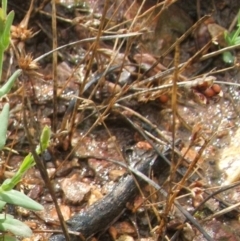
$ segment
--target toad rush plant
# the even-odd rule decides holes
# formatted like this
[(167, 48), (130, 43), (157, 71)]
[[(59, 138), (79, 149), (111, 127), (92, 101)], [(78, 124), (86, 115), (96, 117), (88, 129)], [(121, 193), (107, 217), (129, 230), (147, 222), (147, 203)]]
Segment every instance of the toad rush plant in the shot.
[[(20, 206), (30, 210), (39, 211), (43, 209), (43, 206), (33, 200), (27, 196), (25, 194), (13, 189), (21, 180), (23, 176), (31, 167), (35, 165), (35, 162), (32, 154), (30, 152), (24, 159), (18, 170), (13, 177), (4, 181), (0, 187), (0, 210), (2, 210), (6, 203)], [(31, 229), (25, 224), (18, 220), (13, 218), (13, 216), (6, 214), (0, 214), (0, 231), (7, 232), (7, 231), (17, 236), (28, 237), (32, 235)], [(45, 127), (42, 132), (40, 140), (40, 144), (37, 146), (36, 151), (37, 154), (41, 154), (48, 147), (50, 138), (50, 131), (49, 127)], [(0, 236), (0, 240), (8, 241), (17, 240), (15, 237), (8, 235), (3, 235), (5, 236)], [(3, 110), (0, 117), (0, 124), (3, 119), (7, 119), (6, 115), (2, 118)], [(1, 141), (7, 137), (5, 136), (0, 136)]]
[[(33, 211), (39, 211), (43, 209), (43, 206), (33, 200), (27, 196), (25, 194), (13, 189), (21, 180), (23, 176), (31, 167), (35, 165), (35, 162), (32, 154), (30, 152), (24, 159), (18, 170), (13, 177), (4, 181), (0, 187), (0, 210), (2, 210), (7, 203), (20, 206)], [(19, 240), (14, 236), (28, 237), (32, 235), (32, 231), (27, 225), (20, 221), (16, 219), (11, 215), (5, 214), (0, 214), (0, 230), (4, 233), (9, 232), (16, 236), (3, 234), (0, 238), (0, 240), (9, 241), (14, 241)], [(42, 132), (40, 140), (40, 144), (37, 146), (36, 151), (37, 154), (41, 154), (48, 147), (50, 138), (50, 131), (49, 127), (45, 127)], [(0, 124), (3, 121), (7, 122), (8, 117), (3, 110), (0, 116)], [(5, 143), (6, 135), (0, 134), (0, 140)]]
[[(23, 176), (29, 168), (36, 164), (31, 153), (26, 156), (18, 170), (13, 177), (4, 181), (0, 187), (0, 211), (2, 211), (4, 207), (7, 203), (20, 206), (30, 210), (38, 211), (43, 209), (43, 206), (28, 197), (24, 194), (18, 191), (13, 189), (21, 180)], [(9, 241), (13, 241), (18, 240), (15, 236), (28, 237), (32, 235), (32, 231), (27, 225), (20, 221), (16, 219), (11, 215), (6, 214), (2, 213), (0, 216), (0, 232), (2, 233), (0, 236), (0, 240)], [(10, 42), (10, 31), (11, 27), (14, 17), (14, 12), (12, 11), (7, 15), (7, 0), (2, 0), (2, 4), (0, 10), (0, 80), (2, 80), (2, 70), (3, 66), (4, 52), (8, 49)], [(7, 102), (3, 107), (2, 111), (0, 114), (0, 150), (2, 150), (5, 145), (6, 141), (7, 129), (9, 117), (9, 111), (10, 107)], [(41, 154), (46, 149), (49, 144), (50, 136), (50, 131), (49, 127), (45, 127), (42, 132), (39, 145), (36, 149), (37, 154)], [(9, 92), (15, 81), (21, 74), (22, 70), (18, 69), (13, 74), (0, 89), (0, 99)]]

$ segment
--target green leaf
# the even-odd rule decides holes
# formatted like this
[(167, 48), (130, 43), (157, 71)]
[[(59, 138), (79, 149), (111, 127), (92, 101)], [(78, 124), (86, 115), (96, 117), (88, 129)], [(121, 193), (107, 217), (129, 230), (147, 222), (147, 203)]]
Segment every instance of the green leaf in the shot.
[(2, 210), (6, 204), (6, 202), (0, 200), (0, 211), (2, 211)]
[(0, 236), (0, 241), (17, 241), (19, 240), (15, 237), (7, 235), (2, 235), (4, 236)]
[(240, 27), (240, 11), (239, 9), (238, 17), (238, 21), (237, 26)]
[(2, 8), (0, 8), (0, 38), (2, 35), (4, 30), (5, 24), (5, 16)]
[(19, 69), (17, 70), (16, 70), (8, 80), (0, 89), (0, 98), (8, 93), (11, 89), (16, 79), (21, 75), (22, 71), (23, 70)]
[(31, 153), (29, 153), (24, 159), (17, 172), (17, 173), (21, 174), (25, 174), (25, 173), (27, 170), (35, 165), (35, 162), (33, 157)]
[(18, 191), (14, 190), (5, 191), (1, 190), (0, 193), (0, 200), (4, 201), (4, 202), (20, 206), (30, 210), (38, 211), (43, 210), (43, 206), (30, 198), (24, 194)]
[(7, 178), (9, 179), (5, 179), (1, 186), (1, 190), (6, 191), (8, 191), (12, 190), (15, 186), (21, 179), (16, 182), (15, 179), (14, 181), (12, 177), (11, 179)]
[(230, 34), (229, 32), (229, 36), (231, 40), (232, 41), (236, 32), (236, 30), (232, 31)]
[(231, 37), (231, 32), (230, 34), (227, 30), (226, 32), (225, 30), (224, 35), (225, 40), (230, 47), (231, 45), (232, 40)]
[(27, 225), (20, 221), (15, 219), (10, 215), (1, 214), (0, 217), (0, 230), (3, 231), (8, 231), (14, 234), (15, 235), (25, 237), (29, 237), (32, 235), (32, 231)]
[(12, 10), (8, 15), (6, 20), (4, 29), (3, 33), (1, 37), (1, 44), (4, 50), (6, 50), (8, 48), (10, 41), (10, 32), (12, 24), (14, 17), (14, 13)]
[(7, 13), (7, 0), (2, 0), (2, 7), (4, 15), (4, 17), (3, 15), (4, 19)]
[(0, 20), (5, 21), (5, 13), (3, 9), (4, 8), (0, 8)]
[(7, 131), (9, 115), (9, 105), (10, 104), (6, 103), (3, 108), (2, 112), (0, 114), (0, 121), (1, 125), (0, 132), (0, 150), (5, 146), (6, 140)]
[(240, 36), (238, 36), (235, 40), (235, 45), (236, 45), (240, 44)]
[(10, 179), (5, 179), (1, 186), (1, 190), (6, 191), (8, 191), (14, 188), (21, 180), (23, 176), (31, 167), (35, 165), (35, 162), (33, 157), (31, 153), (24, 158), (24, 159), (22, 163), (17, 171), (14, 176)]

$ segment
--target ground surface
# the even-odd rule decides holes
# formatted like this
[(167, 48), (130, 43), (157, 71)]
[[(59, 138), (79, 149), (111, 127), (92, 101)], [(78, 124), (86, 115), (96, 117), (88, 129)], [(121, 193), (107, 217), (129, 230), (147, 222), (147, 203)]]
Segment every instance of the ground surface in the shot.
[[(51, 50), (54, 33), (52, 29), (52, 7), (48, 1), (36, 1), (28, 25), (23, 20), (31, 2), (10, 1), (8, 7), (16, 11), (15, 26), (21, 25), (37, 34), (25, 40), (22, 35), (12, 40), (16, 50), (6, 54), (5, 76), (18, 67), (24, 68), (24, 75), (20, 77), (15, 89), (8, 97), (11, 105), (11, 120), (9, 124), (8, 147), (16, 151), (11, 153), (7, 151), (2, 154), (2, 180), (13, 173), (31, 148), (30, 142), (26, 135), (26, 127), (36, 145), (43, 125), (51, 125), (52, 139), (49, 149), (42, 158), (52, 184), (64, 219), (69, 221), (68, 228), (94, 240), (240, 240), (239, 225), (239, 191), (238, 183), (240, 175), (238, 164), (240, 139), (239, 122), (239, 80), (238, 49), (231, 50), (236, 60), (231, 64), (224, 64), (221, 53), (211, 58), (207, 54), (216, 52), (226, 44), (212, 44), (212, 39), (220, 43), (222, 27), (228, 29), (240, 9), (240, 1), (181, 1), (174, 3), (170, 1), (100, 1), (57, 1), (57, 35), (58, 47), (82, 39), (86, 41), (58, 50), (58, 64), (54, 66), (51, 54), (40, 60), (38, 68), (33, 68), (25, 61), (27, 54), (31, 54), (34, 59)], [(49, 240), (52, 233), (62, 232), (58, 215), (47, 185), (37, 168), (32, 168), (17, 187), (42, 204), (45, 208), (43, 212), (34, 213), (18, 208), (9, 208), (9, 212), (28, 223), (35, 233), (31, 240)], [(139, 192), (128, 172), (127, 165), (137, 170), (144, 171), (147, 176), (165, 191), (157, 191), (151, 184), (137, 180)], [(195, 217), (202, 230), (184, 214), (182, 210)], [(106, 218), (100, 216), (108, 209), (112, 214)], [(154, 160), (158, 163), (151, 170), (148, 164)], [(58, 96), (54, 103), (53, 98), (54, 91)], [(200, 18), (207, 15), (206, 19), (199, 23)], [(180, 83), (175, 90), (173, 83)], [(164, 155), (168, 161), (164, 160), (159, 153)], [(143, 169), (139, 163), (146, 163)], [(106, 38), (96, 40), (102, 35)], [(57, 85), (53, 88), (54, 78)], [(97, 220), (92, 227), (91, 221)], [(86, 219), (91, 214), (91, 220)]]

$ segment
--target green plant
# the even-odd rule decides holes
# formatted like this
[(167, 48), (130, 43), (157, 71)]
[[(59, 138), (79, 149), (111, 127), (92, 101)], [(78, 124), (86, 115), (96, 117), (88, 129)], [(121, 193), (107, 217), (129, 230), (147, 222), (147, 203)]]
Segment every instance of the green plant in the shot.
[[(29, 197), (22, 193), (13, 189), (21, 180), (23, 176), (31, 167), (35, 165), (34, 158), (30, 152), (24, 159), (18, 170), (12, 178), (6, 179), (0, 187), (0, 211), (7, 203), (20, 206), (30, 210), (38, 211), (43, 209), (42, 205), (29, 198)], [(19, 236), (28, 237), (32, 235), (31, 229), (25, 224), (18, 220), (13, 218), (13, 216), (5, 214), (0, 214), (0, 230), (3, 232), (10, 232), (15, 235)], [(50, 128), (46, 126), (43, 130), (41, 135), (40, 142), (36, 149), (37, 154), (41, 154), (48, 147), (50, 138)], [(14, 236), (4, 235), (4, 240), (8, 241), (17, 240)], [(2, 120), (6, 121), (7, 117), (3, 115), (2, 116), (3, 110), (0, 117), (0, 123)], [(0, 135), (0, 140), (4, 142), (7, 136)]]
[[(31, 153), (25, 157), (23, 162), (13, 177), (4, 181), (0, 187), (0, 212), (7, 203), (17, 205), (28, 209), (37, 211), (43, 209), (42, 205), (29, 198), (29, 197), (22, 193), (13, 189), (21, 180), (23, 176), (29, 168), (36, 164), (35, 163), (34, 159)], [(0, 214), (0, 231), (4, 234), (0, 236), (0, 240), (10, 241), (17, 240), (16, 236), (28, 237), (32, 235), (32, 231), (27, 225), (20, 221), (16, 219), (12, 216), (7, 214)], [(0, 10), (0, 78), (2, 83), (2, 73), (4, 53), (8, 48), (10, 43), (10, 31), (11, 27), (14, 17), (14, 12), (12, 11), (7, 15), (7, 0), (2, 0), (2, 4)], [(2, 150), (6, 143), (7, 129), (9, 117), (9, 111), (10, 107), (8, 103), (6, 103), (3, 108), (0, 114), (0, 121), (1, 125), (0, 132), (0, 150)], [(42, 132), (39, 145), (36, 149), (36, 153), (40, 154), (45, 151), (49, 143), (50, 137), (50, 131), (49, 127), (45, 127)], [(0, 89), (0, 98), (7, 94), (11, 89), (16, 79), (21, 75), (22, 71), (21, 69), (15, 71), (9, 79), (5, 83)], [(13, 234), (14, 235), (5, 235), (6, 232)]]
[[(38, 211), (43, 209), (43, 206), (28, 197), (24, 194), (18, 191), (13, 189), (21, 180), (23, 176), (31, 167), (35, 165), (35, 162), (32, 154), (30, 152), (24, 159), (18, 170), (12, 178), (6, 179), (0, 187), (0, 210), (2, 210), (6, 203), (20, 206), (26, 208), (30, 210)], [(0, 214), (0, 230), (4, 232), (10, 232), (15, 235), (19, 236), (28, 237), (32, 235), (32, 231), (27, 225), (16, 219), (15, 219), (10, 215)], [(40, 144), (36, 148), (37, 155), (45, 151), (49, 144), (50, 136), (50, 128), (46, 126), (43, 130), (41, 136), (40, 140)], [(18, 240), (14, 237), (5, 235), (3, 240), (7, 241)], [(0, 136), (0, 140), (5, 142), (6, 136)], [(6, 122), (6, 115), (3, 118)], [(0, 123), (2, 120), (2, 116), (0, 118)], [(3, 110), (1, 114), (2, 115)]]
[(14, 17), (14, 13), (12, 10), (7, 16), (7, 0), (2, 0), (2, 8), (0, 8), (0, 78), (2, 75), (2, 69), (4, 53), (5, 51), (8, 47), (10, 43), (10, 31)]
[[(229, 33), (230, 32), (226, 31), (224, 33), (225, 40), (227, 45), (230, 46), (234, 46), (240, 44), (240, 10), (238, 14), (237, 25), (237, 29)], [(232, 64), (234, 62), (234, 58), (231, 52), (229, 51), (227, 51), (223, 53), (223, 59), (225, 63)]]

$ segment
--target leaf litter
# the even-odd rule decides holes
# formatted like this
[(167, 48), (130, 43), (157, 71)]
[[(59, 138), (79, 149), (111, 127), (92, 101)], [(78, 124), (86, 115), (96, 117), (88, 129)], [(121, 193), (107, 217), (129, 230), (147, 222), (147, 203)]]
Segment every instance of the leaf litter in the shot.
[[(127, 167), (137, 167), (142, 150), (153, 152), (159, 144), (171, 149), (175, 140), (174, 154), (165, 154), (172, 165), (165, 171), (155, 170), (148, 176), (165, 190), (165, 196), (150, 185), (142, 184), (140, 188), (140, 194), (134, 195), (124, 206), (125, 214), (117, 216), (113, 214), (112, 221), (100, 220), (106, 223), (104, 230), (97, 232), (92, 240), (156, 240), (164, 237), (173, 240), (215, 240), (226, 238), (230, 240), (239, 240), (238, 227), (238, 218), (239, 210), (237, 206), (222, 215), (223, 210), (239, 202), (239, 186), (229, 188), (239, 181), (238, 155), (239, 123), (239, 87), (233, 85), (238, 83), (238, 67), (236, 63), (229, 71), (222, 61), (220, 56), (200, 62), (201, 55), (217, 51), (215, 44), (207, 44), (212, 38), (205, 27), (198, 35), (196, 29), (181, 43), (179, 60), (175, 59), (172, 52), (176, 47), (178, 39), (196, 22), (197, 17), (210, 13), (211, 8), (204, 0), (199, 10), (194, 4), (168, 1), (121, 1), (109, 1), (108, 5), (103, 1), (93, 1), (63, 2), (57, 2), (58, 39), (59, 46), (82, 39), (107, 35), (115, 35), (132, 32), (141, 34), (122, 40), (116, 37), (108, 40), (90, 41), (77, 45), (70, 46), (58, 51), (57, 77), (58, 81), (57, 131), (53, 135), (51, 146), (43, 159), (65, 220), (79, 213), (87, 213), (89, 208), (115, 189), (115, 185), (124, 181), (129, 171)], [(19, 154), (6, 152), (3, 156), (2, 179), (14, 172), (24, 155), (30, 150), (29, 141), (25, 135), (22, 111), (23, 106), (27, 106), (28, 127), (36, 144), (41, 127), (46, 124), (53, 125), (54, 110), (52, 104), (54, 90), (51, 57), (44, 58), (36, 68), (32, 64), (35, 58), (51, 50), (51, 6), (47, 1), (40, 5), (35, 4), (39, 12), (32, 12), (28, 23), (25, 18), (21, 25), (31, 32), (28, 42), (21, 38), (15, 43), (16, 55), (9, 59), (8, 66), (4, 72), (5, 76), (20, 62), (25, 65), (25, 74), (21, 76), (14, 92), (10, 94), (11, 114), (7, 147)], [(44, 213), (31, 213), (25, 214), (20, 209), (17, 215), (27, 221), (31, 221), (35, 234), (31, 240), (48, 240), (52, 233), (60, 229), (59, 220), (48, 189), (38, 170), (34, 167), (25, 177), (18, 187), (45, 206)], [(223, 24), (218, 18), (227, 20), (222, 27), (227, 28), (231, 23), (226, 11), (235, 4), (214, 1), (217, 11), (209, 22), (199, 23), (203, 26), (214, 23)], [(194, 215), (208, 235), (201, 234), (195, 223), (186, 221), (186, 217), (171, 202), (170, 189), (179, 193), (176, 199), (184, 209), (193, 215), (195, 208), (201, 207)], [(177, 94), (173, 92), (174, 74), (179, 63), (178, 86)], [(175, 116), (171, 101), (173, 94), (177, 95), (177, 111)], [(180, 182), (192, 163), (194, 164), (184, 182)], [(98, 79), (84, 91), (84, 86), (94, 78)], [(22, 13), (16, 8), (17, 19), (23, 19)], [(73, 104), (74, 109), (69, 107), (75, 97), (80, 97)], [(120, 66), (109, 72), (109, 66)], [(19, 50), (23, 51), (27, 54), (19, 57)], [(22, 58), (28, 57), (28, 62), (22, 63)], [(10, 2), (10, 6), (15, 8), (17, 3)], [(27, 10), (28, 6), (20, 4), (21, 8)], [(203, 52), (198, 47), (207, 45)], [(127, 164), (122, 166), (112, 160)], [(236, 13), (231, 14), (232, 20), (237, 13), (237, 6)], [(218, 214), (217, 218), (213, 219), (212, 214)], [(220, 89), (215, 91), (216, 83)], [(195, 55), (198, 49), (200, 57)], [(223, 188), (227, 190), (216, 193)]]

